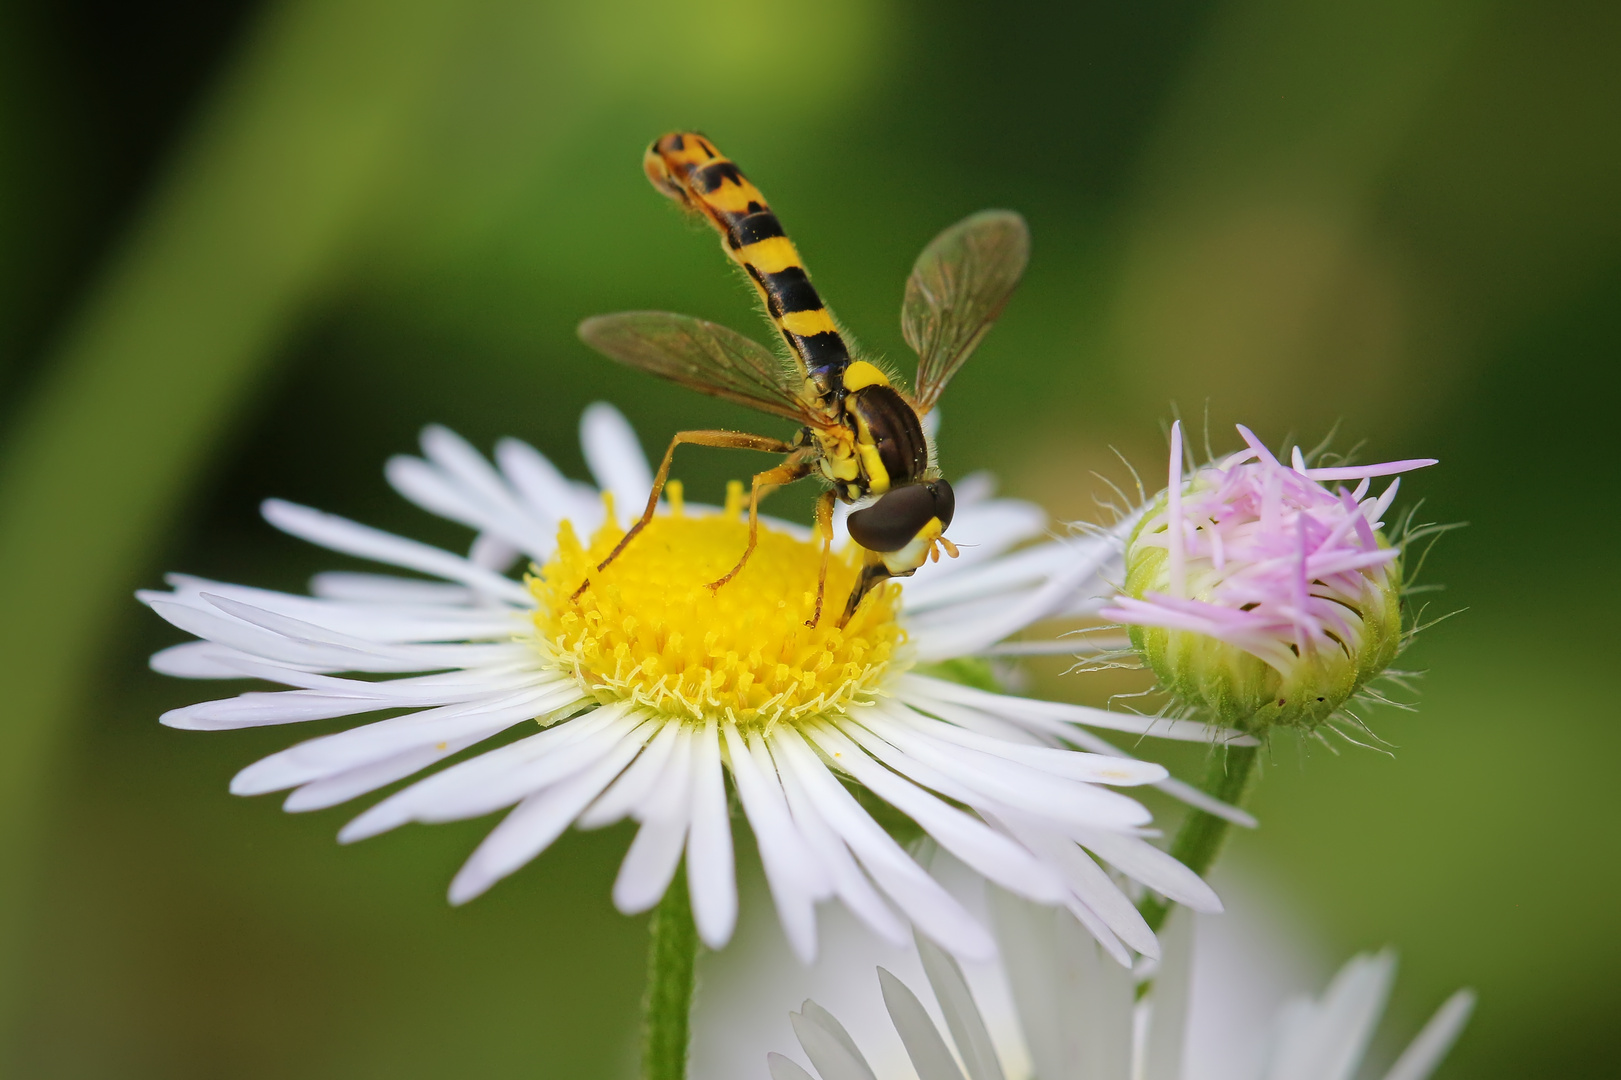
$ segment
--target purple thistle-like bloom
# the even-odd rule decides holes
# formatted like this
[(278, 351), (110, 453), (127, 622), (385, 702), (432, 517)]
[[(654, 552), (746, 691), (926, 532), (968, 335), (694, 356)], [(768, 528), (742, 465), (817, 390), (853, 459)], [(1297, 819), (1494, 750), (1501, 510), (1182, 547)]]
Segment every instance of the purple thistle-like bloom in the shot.
[(1228, 723), (1252, 731), (1279, 723), (1314, 726), (1331, 715), (1394, 659), (1401, 643), (1400, 553), (1380, 531), (1401, 482), (1394, 479), (1378, 496), (1370, 493), (1373, 480), (1436, 463), (1429, 458), (1353, 467), (1309, 468), (1298, 447), (1286, 466), (1245, 427), (1237, 427), (1248, 448), (1184, 476), (1181, 426), (1173, 426), (1168, 488), (1149, 508), (1128, 543), (1125, 592), (1101, 613), (1130, 626), (1133, 644), (1182, 706), (1209, 709)]

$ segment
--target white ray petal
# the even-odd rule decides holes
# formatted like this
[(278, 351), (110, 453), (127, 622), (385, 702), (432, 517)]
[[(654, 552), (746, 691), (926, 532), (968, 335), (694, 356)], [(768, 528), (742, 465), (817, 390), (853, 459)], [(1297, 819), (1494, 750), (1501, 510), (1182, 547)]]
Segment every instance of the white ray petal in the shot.
[(879, 936), (897, 946), (903, 946), (908, 939), (908, 931), (857, 865), (849, 850), (819, 813), (814, 802), (795, 773), (783, 761), (784, 750), (776, 746), (773, 738), (773, 755), (795, 825), (828, 872), (834, 892), (853, 913)]
[[(239, 651), (207, 641), (189, 641), (157, 651), (148, 659), (149, 666), (154, 672), (174, 677), (196, 679), (232, 679), (248, 677), (237, 665), (238, 661), (250, 658)], [(311, 667), (301, 666), (299, 670), (310, 671)]]
[(797, 957), (808, 966), (814, 959), (816, 951), (815, 901), (831, 893), (824, 870), (792, 821), (773, 766), (768, 776), (732, 724), (721, 729), (738, 796), (755, 837), (767, 880), (785, 933)]
[(823, 752), (868, 789), (909, 816), (947, 850), (991, 880), (1032, 899), (1050, 903), (1060, 902), (1066, 892), (1054, 873), (1013, 842), (989, 828), (985, 823), (943, 802), (916, 785), (878, 765), (844, 735), (828, 725), (812, 725), (807, 732)]
[[(559, 682), (566, 676), (534, 667), (530, 657), (513, 664), (493, 665), (385, 680), (351, 679), (257, 657), (209, 642), (195, 642), (162, 651), (153, 661), (154, 669), (165, 672), (173, 665), (191, 672), (207, 672), (192, 677), (227, 678), (258, 678), (339, 698), (376, 703), (371, 708), (412, 708), (483, 699), (510, 690)], [(225, 705), (229, 700), (204, 704)]]
[(1150, 957), (1159, 957), (1160, 949), (1154, 934), (1134, 905), (1097, 864), (1068, 837), (1015, 817), (1006, 817), (1000, 820), (1019, 840), (1058, 869), (1077, 898), (1115, 935), (1137, 952)]
[(523, 502), (535, 516), (553, 524), (568, 518), (585, 536), (602, 524), (602, 504), (600, 495), (588, 485), (570, 481), (544, 456), (528, 444), (515, 439), (505, 438), (496, 447), (496, 458), (504, 474)]
[(1111, 957), (1121, 969), (1130, 969), (1133, 963), (1130, 951), (1096, 912), (1073, 895), (1065, 901), (1064, 908), (1086, 932), (1103, 952)]
[(987, 892), (1002, 959), (1018, 1021), (1032, 1060), (1034, 1076), (1072, 1078), (1081, 1075), (1069, 1052), (1068, 1039), (1079, 1004), (1073, 987), (1060, 978), (1056, 924), (1060, 914), (993, 887)]
[(1078, 552), (1075, 559), (1055, 570), (1042, 585), (1023, 598), (1008, 604), (992, 617), (963, 621), (952, 632), (939, 627), (917, 645), (918, 655), (924, 661), (945, 659), (972, 654), (1057, 611), (1091, 580), (1115, 553), (1108, 545), (1095, 545), (1091, 551)]
[[(995, 774), (995, 765), (1012, 765), (992, 762), (988, 767), (993, 776), (980, 775), (949, 754), (936, 759), (926, 753), (916, 754), (902, 750), (868, 728), (846, 719), (839, 721), (839, 728), (878, 762), (925, 789), (973, 808), (977, 813), (1022, 812), (1066, 829), (1088, 824), (1106, 824), (1102, 815), (1090, 816), (1073, 803), (1085, 801), (1086, 786), (1044, 776), (1043, 798)], [(872, 728), (887, 728), (876, 718), (869, 719)], [(1084, 793), (1079, 801), (1074, 797), (1077, 792)], [(1090, 791), (1104, 795), (1102, 788)]]
[[(575, 734), (571, 740), (561, 739), (537, 757), (530, 739), (494, 750), (423, 781), (414, 801), (416, 820), (427, 823), (462, 820), (494, 811), (562, 781), (589, 767), (609, 744), (630, 737), (632, 732), (649, 726), (641, 715), (627, 710), (616, 715), (611, 723), (589, 734)], [(509, 759), (497, 762), (488, 760), (518, 746), (523, 750)], [(641, 746), (654, 733), (650, 729), (638, 733), (636, 745)], [(559, 727), (567, 728), (581, 721), (569, 721)], [(463, 775), (452, 777), (451, 773), (466, 769)], [(434, 782), (446, 778), (442, 789)], [(596, 711), (610, 711), (611, 705)]]
[(577, 686), (556, 685), (537, 690), (528, 690), (483, 701), (446, 706), (389, 718), (304, 742), (271, 755), (241, 770), (232, 780), (231, 792), (238, 795), (255, 795), (303, 784), (428, 745), (461, 739), (477, 732), (491, 733), (544, 714), (581, 698)]
[(622, 863), (613, 887), (612, 896), (617, 910), (628, 915), (639, 914), (651, 909), (662, 900), (676, 873), (688, 835), (689, 819), (686, 815), (688, 807), (681, 807), (681, 817), (652, 819), (642, 824)]
[(691, 825), (693, 772), (691, 765), (695, 736), (685, 725), (667, 725), (666, 730), (676, 731), (672, 749), (660, 773), (631, 811), (643, 823), (620, 869), (613, 891), (616, 906), (624, 913), (633, 914), (650, 909), (662, 899), (678, 867)]
[(930, 717), (939, 718), (963, 729), (996, 741), (1013, 745), (1063, 749), (1057, 737), (960, 704), (944, 702), (914, 695), (900, 687), (891, 687), (894, 698), (912, 709)]
[(421, 437), (421, 446), (427, 459), (472, 499), (493, 511), (501, 514), (523, 531), (528, 531), (537, 524), (515, 497), (515, 493), (491, 464), (473, 445), (448, 428), (436, 424), (425, 427)]
[(475, 591), (460, 585), (374, 573), (343, 571), (326, 571), (313, 575), (310, 584), (311, 593), (318, 598), (372, 604), (390, 604), (464, 606), (473, 603), (478, 595)]
[(398, 454), (385, 463), (385, 476), (391, 486), (408, 501), (435, 515), (467, 526), (479, 532), (494, 535), (542, 562), (551, 553), (548, 532), (538, 523), (528, 518), (508, 497), (496, 502), (469, 490), (444, 472), (419, 458)]
[(718, 949), (728, 942), (735, 927), (738, 904), (733, 847), (720, 755), (719, 738), (716, 722), (710, 718), (701, 733), (695, 733), (692, 763), (692, 825), (688, 845), (688, 880), (694, 918), (700, 938), (711, 948)]
[(928, 785), (923, 776), (915, 775), (909, 765), (913, 761), (957, 782), (979, 797), (969, 802), (988, 800), (1052, 820), (1104, 827), (1146, 826), (1153, 818), (1141, 804), (1110, 789), (1051, 775), (1035, 767), (972, 748), (935, 741), (904, 722), (895, 722), (886, 706), (880, 705), (860, 712), (861, 726), (900, 752), (900, 757), (883, 754), (882, 748), (861, 737), (853, 717), (839, 723), (839, 728), (897, 771)]
[[(1258, 820), (1246, 811), (1221, 801), (1182, 781), (1171, 778), (1153, 783), (1154, 787), (1187, 804), (1246, 828), (1256, 828)], [(1100, 737), (1077, 726), (1061, 737), (1096, 754), (1131, 757)]]
[(964, 908), (915, 862), (879, 827), (794, 729), (780, 726), (774, 733), (773, 747), (782, 751), (777, 759), (788, 767), (813, 802), (818, 813), (849, 848), (879, 888), (883, 890), (922, 932), (951, 952), (966, 959), (983, 960), (995, 955), (995, 947), (989, 935)]
[(1387, 1000), (1395, 970), (1395, 954), (1388, 949), (1376, 954), (1360, 954), (1343, 965), (1320, 1000), (1298, 999), (1286, 1005), (1279, 1019), (1279, 1033), (1264, 1075), (1266, 1080), (1346, 1080), (1360, 1061)]
[(915, 673), (902, 676), (897, 682), (899, 690), (909, 697), (963, 704), (1064, 737), (1069, 725), (1086, 725), (1182, 741), (1214, 742), (1226, 745), (1257, 745), (1256, 740), (1233, 731), (1195, 722), (1117, 713), (1091, 707), (998, 694)]
[(767, 1062), (768, 1072), (772, 1080), (816, 1080), (813, 1076), (805, 1071), (801, 1066), (780, 1054), (770, 1051), (767, 1055)]
[(956, 961), (926, 939), (917, 936), (916, 945), (923, 968), (970, 1080), (1005, 1080), (1002, 1068), (984, 1021), (962, 972)]
[(378, 789), (439, 762), (500, 731), (501, 727), (497, 726), (452, 741), (416, 748), (305, 784), (292, 791), (283, 803), (283, 809), (288, 812), (304, 812), (329, 808)]
[[(374, 657), (373, 663), (415, 664), (414, 670), (468, 666), (520, 655), (525, 646), (510, 640), (510, 632), (500, 643), (462, 643), (444, 644), (386, 643), (348, 634), (225, 596), (202, 592), (198, 597), (209, 606), (236, 619), (288, 640), (315, 647), (348, 650), (360, 655)], [(199, 614), (209, 614), (200, 605)], [(515, 622), (509, 630), (523, 625)]]
[(1383, 1080), (1426, 1080), (1445, 1056), (1467, 1023), (1475, 1004), (1475, 994), (1469, 990), (1460, 990), (1452, 995), (1432, 1017), (1414, 1040), (1408, 1045)]
[(647, 733), (645, 727), (623, 737), (585, 771), (549, 789), (526, 798), (484, 840), (452, 881), (448, 895), (452, 904), (461, 904), (481, 894), (497, 881), (522, 867), (547, 848), (640, 750)]
[(751, 827), (758, 820), (769, 822), (767, 827), (779, 838), (774, 857), (795, 885), (818, 899), (831, 895), (831, 882), (820, 861), (807, 844), (794, 823), (788, 807), (780, 776), (759, 734), (753, 733), (745, 737), (732, 726), (724, 728), (726, 753)]
[(167, 594), (145, 594), (140, 598), (166, 621), (193, 634), (248, 655), (311, 670), (401, 673), (495, 663), (523, 658), (527, 647), (516, 642), (459, 644), (401, 645), (380, 644), (340, 634), (222, 598), (205, 607), (176, 602)]
[(167, 599), (167, 593), (140, 597), (153, 611), (179, 629), (237, 650), (276, 661), (328, 670), (392, 672), (419, 671), (429, 666), (392, 656), (382, 657), (372, 650), (333, 644), (317, 644), (291, 639), (218, 612), (205, 611)]
[(529, 594), (521, 584), (477, 566), (464, 558), (419, 542), (406, 539), (330, 514), (273, 498), (261, 504), (261, 512), (268, 522), (282, 531), (336, 551), (439, 577), (468, 586), (487, 595), (522, 605)]
[(604, 402), (596, 402), (587, 407), (582, 416), (580, 426), (581, 443), (587, 465), (599, 487), (613, 495), (615, 512), (621, 524), (627, 524), (642, 512), (652, 487), (653, 474), (641, 445), (629, 423), (618, 410)]
[[(414, 602), (379, 603), (328, 599), (214, 581), (190, 575), (168, 574), (165, 579), (175, 592), (166, 598), (201, 609), (212, 607), (206, 596), (210, 593), (342, 633), (384, 643), (464, 641), (481, 638), (508, 640), (529, 623), (529, 610), (504, 605), (477, 607)], [(165, 599), (165, 593), (147, 593)]]
[(1033, 585), (1044, 580), (1068, 561), (1072, 553), (1071, 545), (1058, 541), (1052, 541), (1022, 550), (1001, 558), (964, 567), (951, 566), (953, 573), (942, 573), (924, 580), (909, 580), (904, 584), (903, 605), (908, 616), (935, 608), (961, 604), (1017, 588)]
[(898, 707), (887, 710), (887, 718), (908, 725), (927, 737), (1027, 765), (1049, 774), (1083, 782), (1127, 786), (1157, 783), (1167, 777), (1164, 766), (1123, 756), (1098, 754), (1008, 742), (1004, 739), (985, 736), (921, 714), (911, 709)]
[(965, 652), (953, 651), (965, 628), (983, 625), (1037, 594), (1042, 586), (1040, 581), (1022, 586), (1015, 586), (949, 604), (924, 608), (915, 612), (907, 611), (905, 621), (913, 646), (926, 661), (948, 659), (960, 655), (980, 655), (996, 645), (992, 642)]
[(305, 722), (374, 711), (384, 707), (375, 700), (344, 697), (305, 690), (270, 692), (248, 692), (233, 698), (202, 702), (166, 712), (158, 718), (162, 725), (183, 730), (233, 730), (243, 728)]
[(876, 1080), (871, 1068), (841, 1024), (831, 1014), (807, 999), (799, 1013), (790, 1013), (789, 1017), (798, 1041), (824, 1080)]
[(1124, 873), (1173, 900), (1201, 913), (1216, 913), (1223, 910), (1221, 902), (1215, 893), (1199, 876), (1166, 853), (1143, 840), (1127, 835), (1096, 830), (1081, 830), (1072, 837)]
[[(584, 766), (581, 759), (590, 757), (590, 747), (580, 748), (579, 743), (600, 743), (603, 730), (613, 728), (606, 736), (611, 741), (638, 722), (626, 716), (623, 707), (605, 706), (526, 738), (485, 753), (429, 777), (381, 801), (348, 823), (339, 833), (339, 842), (348, 843), (373, 836), (414, 820), (452, 820), (447, 807), (470, 817), (508, 805)], [(491, 787), (502, 785), (492, 798)]]
[(963, 1080), (963, 1075), (944, 1039), (913, 992), (883, 967), (878, 967), (878, 974), (882, 996), (888, 1013), (920, 1080)]
[(643, 752), (600, 798), (579, 817), (578, 826), (583, 829), (595, 829), (617, 822), (626, 816), (653, 791), (660, 779), (679, 739), (682, 725), (675, 723), (665, 723)]

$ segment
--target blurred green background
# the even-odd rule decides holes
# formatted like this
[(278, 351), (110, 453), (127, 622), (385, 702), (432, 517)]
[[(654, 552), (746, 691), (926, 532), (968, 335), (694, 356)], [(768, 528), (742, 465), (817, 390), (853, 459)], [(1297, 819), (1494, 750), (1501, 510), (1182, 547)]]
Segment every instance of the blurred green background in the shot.
[[(1610, 462), (1621, 343), (1621, 5), (1597, 3), (1208, 0), (1142, 4), (834, 0), (821, 4), (367, 0), (5, 0), (0, 13), (0, 723), (0, 1072), (29, 1077), (625, 1076), (630, 1071), (644, 929), (612, 911), (607, 894), (626, 833), (575, 834), (484, 899), (452, 911), (442, 891), (487, 822), (409, 830), (344, 850), (331, 840), (347, 808), (298, 818), (224, 791), (234, 770), (290, 740), (277, 729), (209, 736), (161, 729), (156, 714), (211, 690), (148, 673), (146, 655), (178, 637), (129, 598), (169, 568), (294, 589), (330, 560), (259, 523), (256, 502), (276, 494), (454, 545), (467, 539), (389, 494), (379, 466), (436, 420), (481, 444), (517, 434), (579, 474), (575, 419), (589, 400), (614, 400), (656, 450), (675, 427), (744, 422), (742, 413), (593, 360), (572, 335), (581, 316), (659, 306), (758, 330), (749, 299), (707, 235), (684, 227), (639, 173), (641, 147), (664, 129), (699, 126), (745, 166), (777, 206), (831, 302), (870, 350), (906, 362), (896, 314), (909, 261), (935, 230), (982, 205), (1014, 206), (1030, 218), (1036, 247), (1024, 289), (944, 402), (943, 462), (953, 475), (984, 466), (1066, 518), (1093, 515), (1094, 468), (1120, 476), (1109, 446), (1157, 472), (1165, 417), (1209, 411), (1220, 448), (1231, 421), (1313, 441), (1338, 419), (1370, 458), (1437, 455), (1444, 463), (1408, 484), (1432, 518), (1473, 523), (1441, 544), (1428, 570), (1463, 615), (1433, 630), (1411, 654), (1425, 677), (1421, 711), (1369, 716), (1395, 755), (1279, 744), (1256, 801), (1264, 827), (1236, 842), (1229, 863), (1276, 887), (1315, 922), (1333, 956), (1392, 941), (1405, 955), (1391, 1035), (1406, 1036), (1453, 986), (1477, 986), (1481, 1010), (1441, 1077), (1615, 1075), (1620, 731), (1613, 700), (1617, 509)], [(695, 497), (712, 498), (744, 465), (696, 452), (681, 468)], [(1094, 700), (1105, 685), (1071, 678), (1042, 688)], [(779, 496), (778, 513), (804, 514), (804, 494)]]

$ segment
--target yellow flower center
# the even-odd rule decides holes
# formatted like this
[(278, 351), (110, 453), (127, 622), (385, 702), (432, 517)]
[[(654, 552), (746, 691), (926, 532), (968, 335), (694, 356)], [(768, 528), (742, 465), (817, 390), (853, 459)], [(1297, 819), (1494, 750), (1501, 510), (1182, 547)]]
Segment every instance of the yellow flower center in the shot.
[[(828, 568), (823, 614), (815, 627), (805, 625), (813, 614), (821, 550), (820, 538), (808, 542), (761, 523), (757, 546), (744, 570), (718, 590), (708, 587), (735, 566), (747, 543), (747, 520), (739, 516), (741, 488), (734, 484), (724, 514), (689, 517), (683, 511), (678, 488), (671, 484), (671, 513), (658, 515), (604, 571), (595, 569), (624, 534), (612, 517), (583, 546), (567, 520), (560, 527), (556, 554), (528, 584), (539, 605), (534, 617), (539, 647), (555, 662), (568, 668), (599, 701), (632, 700), (673, 716), (720, 719), (768, 728), (779, 720), (840, 711), (873, 699), (905, 636), (896, 619), (900, 589), (892, 583), (873, 589), (844, 629), (835, 625), (860, 570), (856, 552), (834, 553)], [(589, 577), (590, 584), (576, 599), (573, 592)]]

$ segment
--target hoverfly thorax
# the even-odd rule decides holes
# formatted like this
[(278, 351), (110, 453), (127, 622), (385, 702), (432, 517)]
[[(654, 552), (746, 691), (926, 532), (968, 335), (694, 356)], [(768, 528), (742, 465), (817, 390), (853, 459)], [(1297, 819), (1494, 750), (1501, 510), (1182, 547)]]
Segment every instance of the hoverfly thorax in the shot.
[(933, 468), (921, 417), (932, 409), (942, 390), (995, 320), (1022, 274), (1028, 255), (1028, 232), (1021, 217), (1005, 210), (977, 213), (940, 234), (919, 257), (908, 281), (902, 312), (903, 335), (920, 358), (913, 396), (908, 397), (873, 363), (855, 359), (782, 224), (758, 188), (704, 136), (680, 131), (657, 139), (644, 154), (644, 170), (656, 189), (717, 229), (727, 256), (747, 274), (791, 358), (787, 367), (768, 350), (725, 327), (666, 312), (633, 312), (590, 319), (581, 325), (581, 337), (611, 358), (711, 394), (801, 423), (793, 442), (729, 431), (678, 432), (661, 464), (646, 511), (599, 567), (603, 570), (652, 519), (676, 446), (683, 443), (752, 449), (785, 455), (783, 464), (754, 476), (749, 506), (751, 540), (736, 568), (710, 587), (719, 588), (734, 577), (754, 550), (759, 496), (770, 489), (813, 474), (829, 485), (816, 506), (817, 525), (824, 538), (823, 579), (831, 547), (834, 502), (872, 502), (848, 516), (851, 537), (867, 554), (840, 624), (847, 622), (867, 591), (886, 578), (910, 576), (926, 561), (957, 550), (943, 535), (954, 512), (954, 493)]
[[(857, 475), (845, 483), (844, 498), (852, 501), (918, 481), (926, 475), (929, 465), (929, 447), (915, 408), (890, 384), (888, 377), (873, 364), (855, 360), (842, 371), (843, 396), (836, 407), (850, 438)], [(829, 457), (837, 452), (829, 447)]]

